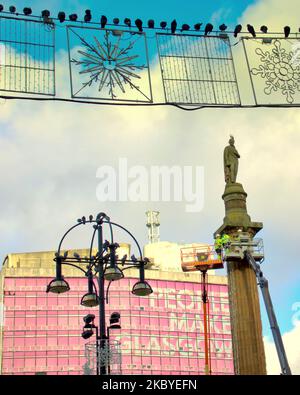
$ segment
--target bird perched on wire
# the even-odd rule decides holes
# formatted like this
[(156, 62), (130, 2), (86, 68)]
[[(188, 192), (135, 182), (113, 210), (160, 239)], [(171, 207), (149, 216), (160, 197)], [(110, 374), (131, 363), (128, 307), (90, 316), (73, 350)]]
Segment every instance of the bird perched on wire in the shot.
[(143, 30), (142, 25), (143, 23), (141, 19), (137, 19), (136, 18), (135, 23), (139, 31), (142, 32)]
[(183, 24), (181, 29), (181, 33), (183, 31), (188, 31), (190, 28), (191, 27), (187, 24)]
[(129, 27), (131, 27), (131, 20), (129, 18), (125, 18), (124, 20), (124, 24), (128, 26)]
[(177, 26), (177, 24), (176, 20), (173, 20), (171, 23), (171, 33), (174, 34), (175, 34)]
[(201, 27), (202, 23), (197, 23), (194, 25), (194, 29), (197, 31), (199, 31)]
[(242, 26), (243, 25), (239, 24), (235, 27), (234, 32), (234, 37), (238, 37), (236, 36), (241, 32), (242, 28)]
[(149, 19), (151, 20), (148, 20), (148, 28), (154, 28), (155, 22), (153, 19)]
[(205, 27), (205, 33), (204, 35), (206, 36), (213, 31), (213, 25), (211, 23), (207, 23)]
[(262, 33), (267, 33), (268, 29), (268, 27), (264, 25), (262, 25), (260, 29)]
[(254, 37), (256, 37), (256, 33), (254, 27), (252, 25), (248, 24), (247, 25), (247, 29), (250, 34)]
[(284, 29), (284, 34), (286, 39), (289, 35), (290, 33), (290, 29), (291, 30), (289, 26), (285, 26)]
[(160, 27), (163, 29), (165, 29), (167, 25), (167, 22), (163, 21), (160, 23)]
[(219, 30), (221, 31), (225, 31), (227, 28), (227, 27), (223, 22), (223, 24), (219, 26)]
[(85, 11), (84, 20), (86, 23), (90, 22), (92, 18), (91, 13), (92, 12), (88, 9)]
[(103, 16), (102, 14), (100, 22), (101, 26), (101, 28), (105, 28), (105, 26), (107, 22), (107, 18), (104, 14)]

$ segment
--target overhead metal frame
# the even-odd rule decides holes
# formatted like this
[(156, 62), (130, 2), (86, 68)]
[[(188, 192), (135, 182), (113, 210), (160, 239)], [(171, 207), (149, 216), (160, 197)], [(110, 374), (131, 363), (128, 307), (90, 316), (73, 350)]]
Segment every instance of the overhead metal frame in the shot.
[(55, 25), (51, 23), (45, 23), (34, 19), (24, 18), (20, 18), (0, 15), (0, 42), (1, 46), (0, 73), (0, 91), (13, 92), (36, 95), (55, 96)]
[[(211, 36), (207, 36), (191, 34), (180, 34), (156, 33), (157, 44), (162, 78), (165, 98), (166, 103), (184, 105), (202, 105), (209, 106), (220, 105), (237, 107), (241, 105), (240, 97), (234, 64), (229, 37), (227, 35)], [(172, 93), (170, 87), (173, 83), (174, 88)]]

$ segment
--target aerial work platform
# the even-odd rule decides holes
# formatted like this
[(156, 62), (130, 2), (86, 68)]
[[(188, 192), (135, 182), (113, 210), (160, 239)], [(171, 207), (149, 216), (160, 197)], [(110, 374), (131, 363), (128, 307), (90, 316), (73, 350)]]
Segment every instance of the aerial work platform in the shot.
[(224, 267), (222, 257), (215, 252), (214, 246), (210, 245), (196, 245), (194, 246), (181, 248), (181, 264), (183, 272), (192, 271), (204, 271), (212, 269), (220, 269)]
[(245, 251), (249, 251), (254, 259), (254, 260), (261, 263), (264, 259), (264, 255), (263, 240), (260, 238), (255, 239), (251, 239), (247, 233), (241, 233), (238, 238), (231, 241), (229, 246), (224, 251), (223, 257), (225, 261), (239, 261), (245, 258), (244, 257)]
[(245, 251), (248, 251), (256, 262), (262, 263), (264, 259), (264, 254), (263, 241), (261, 238), (255, 239), (251, 239), (247, 233), (241, 232), (238, 237), (230, 242), (227, 247), (223, 248), (221, 254), (216, 253), (214, 245), (206, 245), (200, 244), (181, 248), (181, 267), (184, 272), (201, 270), (201, 271), (213, 269), (223, 269), (225, 261), (240, 261), (244, 259)]

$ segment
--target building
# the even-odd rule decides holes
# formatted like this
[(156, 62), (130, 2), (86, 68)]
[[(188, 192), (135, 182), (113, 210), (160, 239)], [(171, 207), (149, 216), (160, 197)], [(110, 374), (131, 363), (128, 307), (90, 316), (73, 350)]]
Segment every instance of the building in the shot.
[[(94, 336), (85, 341), (81, 336), (84, 314), (93, 313), (98, 317), (98, 308), (88, 309), (80, 305), (80, 301), (87, 288), (87, 282), (79, 270), (71, 267), (63, 267), (63, 273), (70, 285), (71, 291), (60, 295), (45, 292), (47, 285), (54, 275), (54, 252), (10, 253), (4, 261), (0, 277), (1, 326), (0, 331), (1, 374), (8, 375), (46, 374), (51, 375), (73, 375), (84, 374), (85, 356), (85, 343), (95, 341)], [(114, 331), (114, 338), (121, 341), (122, 374), (204, 374), (204, 342), (200, 276), (198, 272), (183, 273), (178, 265), (166, 262), (165, 266), (162, 260), (177, 259), (175, 251), (180, 251), (176, 244), (159, 242), (145, 248), (145, 254), (150, 253), (151, 263), (146, 271), (146, 278), (155, 292), (147, 297), (137, 297), (130, 292), (138, 276), (137, 270), (131, 269), (125, 271), (126, 278), (111, 284), (109, 295), (109, 301), (107, 305), (107, 317), (114, 311), (120, 312), (122, 329)], [(227, 278), (222, 276), (209, 275), (211, 369), (213, 374), (233, 374), (233, 359), (227, 285)], [(172, 251), (173, 258), (168, 255), (167, 250)], [(88, 255), (81, 249), (80, 256)]]

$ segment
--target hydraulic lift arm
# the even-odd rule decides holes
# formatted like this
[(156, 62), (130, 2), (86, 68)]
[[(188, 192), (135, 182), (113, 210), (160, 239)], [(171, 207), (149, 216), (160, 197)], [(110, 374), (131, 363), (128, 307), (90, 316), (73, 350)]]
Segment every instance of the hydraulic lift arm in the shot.
[(256, 275), (259, 285), (261, 289), (264, 302), (267, 312), (277, 352), (283, 376), (284, 375), (290, 375), (292, 374), (289, 366), (286, 354), (279, 327), (277, 321), (272, 302), (269, 290), (268, 284), (268, 280), (264, 277), (259, 264), (257, 263), (249, 250), (244, 251), (244, 255), (250, 265), (253, 269)]

